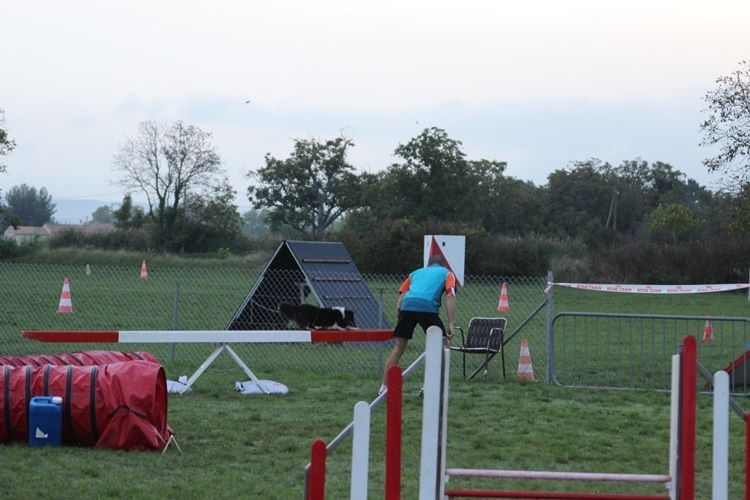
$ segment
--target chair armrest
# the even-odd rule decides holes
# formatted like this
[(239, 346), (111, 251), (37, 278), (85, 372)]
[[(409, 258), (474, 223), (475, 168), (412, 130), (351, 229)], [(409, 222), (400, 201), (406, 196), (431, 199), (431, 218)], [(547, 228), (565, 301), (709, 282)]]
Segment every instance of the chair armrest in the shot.
[(463, 328), (458, 326), (454, 326), (454, 330), (459, 330), (461, 334), (461, 346), (464, 347), (465, 347), (466, 343), (465, 345), (464, 329)]

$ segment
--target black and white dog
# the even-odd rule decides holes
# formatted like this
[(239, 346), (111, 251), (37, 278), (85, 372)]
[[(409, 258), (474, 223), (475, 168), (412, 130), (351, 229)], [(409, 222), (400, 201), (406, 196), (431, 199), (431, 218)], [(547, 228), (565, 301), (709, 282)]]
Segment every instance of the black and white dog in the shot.
[(278, 311), (287, 319), (295, 322), (300, 329), (357, 329), (353, 311), (341, 307), (327, 308), (323, 308), (309, 304), (293, 304), (284, 302), (279, 304)]

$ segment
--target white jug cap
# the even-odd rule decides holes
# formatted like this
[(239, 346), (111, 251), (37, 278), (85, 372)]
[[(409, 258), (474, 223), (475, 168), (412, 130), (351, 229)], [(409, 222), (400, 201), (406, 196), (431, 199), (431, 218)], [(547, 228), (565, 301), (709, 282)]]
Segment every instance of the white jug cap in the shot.
[(61, 404), (62, 402), (62, 397), (58, 396), (54, 396), (52, 399), (52, 403), (55, 404)]

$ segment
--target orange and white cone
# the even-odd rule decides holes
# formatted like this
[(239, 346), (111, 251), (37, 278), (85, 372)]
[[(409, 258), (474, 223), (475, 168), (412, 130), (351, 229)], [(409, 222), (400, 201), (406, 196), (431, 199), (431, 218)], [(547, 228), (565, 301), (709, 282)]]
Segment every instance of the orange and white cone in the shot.
[(705, 323), (703, 334), (703, 342), (711, 342), (715, 340), (713, 335), (712, 324), (711, 326), (711, 321), (707, 319)]
[(527, 339), (522, 339), (517, 375), (517, 379), (533, 382), (535, 381), (529, 350)]
[(501, 312), (507, 312), (510, 310), (509, 305), (507, 289), (506, 282), (503, 282), (502, 285), (497, 310)]
[(148, 270), (146, 262), (146, 260), (144, 259), (141, 266), (140, 273), (140, 279), (145, 281), (149, 279)]
[(60, 313), (72, 313), (73, 311), (72, 300), (69, 281), (67, 277), (64, 277), (64, 281), (57, 312)]

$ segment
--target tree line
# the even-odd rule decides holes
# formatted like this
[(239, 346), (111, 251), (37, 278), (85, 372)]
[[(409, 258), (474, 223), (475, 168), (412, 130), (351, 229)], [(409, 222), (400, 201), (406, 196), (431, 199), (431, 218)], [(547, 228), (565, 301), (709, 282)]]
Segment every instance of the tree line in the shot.
[[(750, 63), (743, 61), (736, 72), (716, 80), (716, 88), (705, 95), (707, 120), (700, 124), (703, 145), (719, 152), (703, 162), (708, 170), (725, 173), (720, 189), (708, 190), (669, 163), (636, 158), (614, 165), (596, 158), (580, 159), (550, 173), (544, 186), (505, 175), (507, 163), (498, 159), (468, 159), (460, 141), (441, 128), (431, 126), (394, 148), (395, 161), (376, 173), (359, 172), (348, 159), (355, 142), (348, 137), (294, 139), (287, 158), (265, 155), (262, 166), (247, 173), (249, 186), (244, 194), (254, 209), (241, 215), (235, 202), (237, 191), (230, 185), (210, 133), (178, 121), (169, 125), (143, 121), (136, 134), (119, 147), (115, 159), (121, 185), (146, 199), (146, 209), (134, 205), (129, 193), (116, 210), (98, 210), (95, 218), (109, 217), (128, 238), (114, 238), (112, 244), (135, 244), (165, 252), (239, 252), (286, 238), (343, 240), (363, 271), (402, 272), (420, 263), (422, 234), (463, 234), (467, 236), (467, 268), (476, 274), (538, 273), (554, 267), (574, 277), (640, 278), (696, 280), (746, 278), (750, 213)], [(9, 196), (16, 191), (6, 192), (6, 213), (17, 204)], [(702, 260), (722, 259), (721, 269)], [(662, 262), (660, 269), (647, 269), (648, 263)]]

